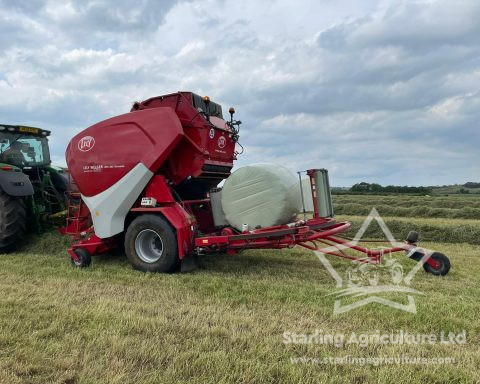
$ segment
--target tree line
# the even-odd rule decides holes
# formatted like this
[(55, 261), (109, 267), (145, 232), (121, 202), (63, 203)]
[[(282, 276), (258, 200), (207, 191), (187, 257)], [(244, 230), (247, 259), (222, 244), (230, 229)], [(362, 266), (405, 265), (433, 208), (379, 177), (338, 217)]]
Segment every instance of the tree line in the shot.
[(427, 194), (431, 193), (431, 188), (427, 187), (400, 186), (389, 185), (387, 186), (382, 186), (376, 183), (371, 183), (361, 182), (353, 185), (350, 189), (351, 192), (368, 193), (368, 192), (375, 193), (408, 193), (423, 194)]

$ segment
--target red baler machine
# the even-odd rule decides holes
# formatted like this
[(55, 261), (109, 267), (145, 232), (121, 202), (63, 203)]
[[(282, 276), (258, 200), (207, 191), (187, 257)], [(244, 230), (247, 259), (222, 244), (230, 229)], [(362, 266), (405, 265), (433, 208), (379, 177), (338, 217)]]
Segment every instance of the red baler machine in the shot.
[(328, 186), (328, 175), (325, 183), (325, 170), (308, 170), (314, 209), (313, 218), (300, 220), (284, 225), (241, 232), (225, 224), (215, 223), (210, 194), (221, 181), (229, 176), (237, 154), (236, 150), (241, 122), (233, 119), (234, 109), (230, 108), (230, 120), (224, 120), (221, 106), (191, 92), (178, 92), (135, 103), (130, 112), (98, 123), (84, 130), (71, 140), (66, 151), (66, 158), (72, 181), (66, 226), (60, 231), (73, 236), (75, 242), (68, 251), (74, 264), (80, 267), (89, 266), (92, 255), (108, 251), (123, 242), (127, 256), (135, 269), (146, 271), (165, 272), (174, 270), (181, 264), (188, 270), (192, 256), (217, 251), (232, 253), (254, 248), (282, 248), (300, 245), (313, 250), (318, 249), (319, 244), (339, 244), (358, 251), (365, 257), (357, 257), (342, 251), (327, 252), (333, 255), (358, 260), (363, 263), (378, 264), (384, 252), (406, 251), (414, 259), (425, 257), (425, 266), (434, 274), (445, 274), (445, 260), (436, 253), (427, 255), (415, 244), (418, 236), (412, 232), (406, 242), (387, 250), (378, 251), (359, 246), (342, 237), (335, 236), (351, 227), (349, 222), (335, 222), (331, 208), (325, 214), (317, 191)]

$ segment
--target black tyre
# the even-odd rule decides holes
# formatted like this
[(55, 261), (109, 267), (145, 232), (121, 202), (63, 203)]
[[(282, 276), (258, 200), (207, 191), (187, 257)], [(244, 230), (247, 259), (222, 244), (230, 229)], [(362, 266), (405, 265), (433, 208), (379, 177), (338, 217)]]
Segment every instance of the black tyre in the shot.
[(409, 243), (414, 244), (418, 242), (419, 236), (418, 232), (414, 231), (410, 231), (407, 236), (406, 242), (407, 241)]
[(74, 260), (72, 257), (71, 260), (73, 265), (79, 268), (83, 268), (88, 267), (91, 265), (91, 257), (89, 253), (86, 249), (80, 248), (76, 248), (74, 251), (78, 259), (79, 260)]
[[(440, 275), (442, 276), (447, 274), (451, 266), (448, 257), (443, 254), (439, 252), (435, 252), (430, 256), (433, 258), (439, 263), (439, 268), (434, 268), (426, 262), (423, 265), (424, 270), (429, 273), (436, 275)], [(410, 258), (414, 260), (419, 261), (423, 258), (424, 254), (420, 252), (415, 252)]]
[(18, 242), (22, 240), (24, 236), (26, 228), (26, 213), (25, 204), (22, 198), (9, 196), (4, 192), (0, 190), (0, 252), (8, 252), (13, 250)]
[(158, 215), (146, 214), (138, 217), (131, 222), (125, 234), (125, 251), (128, 258), (134, 269), (151, 272), (172, 272), (178, 269), (179, 263), (175, 231), (171, 227), (165, 219)]
[(426, 271), (433, 274), (433, 275), (442, 276), (446, 275), (449, 271), (451, 265), (449, 260), (448, 257), (443, 254), (439, 252), (434, 252), (430, 257), (436, 261), (438, 265), (437, 267), (433, 267), (426, 262), (425, 261), (424, 267), (425, 271)]

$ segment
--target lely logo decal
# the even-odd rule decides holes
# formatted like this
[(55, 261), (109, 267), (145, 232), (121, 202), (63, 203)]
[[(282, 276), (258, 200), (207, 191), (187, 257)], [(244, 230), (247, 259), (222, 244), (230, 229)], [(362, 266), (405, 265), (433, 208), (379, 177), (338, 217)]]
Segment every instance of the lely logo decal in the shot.
[(78, 143), (78, 149), (83, 152), (86, 152), (90, 150), (94, 147), (95, 141), (95, 139), (91, 136), (86, 136), (82, 138), (81, 138)]
[(226, 140), (224, 136), (220, 136), (218, 140), (217, 144), (220, 149), (223, 149), (226, 145)]

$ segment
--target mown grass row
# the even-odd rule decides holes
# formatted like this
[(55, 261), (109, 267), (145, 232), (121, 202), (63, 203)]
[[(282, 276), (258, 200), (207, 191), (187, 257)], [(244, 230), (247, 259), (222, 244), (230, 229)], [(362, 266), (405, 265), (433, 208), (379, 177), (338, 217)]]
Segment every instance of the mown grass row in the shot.
[(354, 195), (333, 195), (333, 202), (338, 205), (351, 204), (376, 205), (389, 205), (397, 207), (419, 207), (442, 208), (463, 209), (467, 208), (480, 209), (480, 198), (476, 197), (465, 197), (461, 196), (441, 197), (413, 196), (386, 196)]
[(373, 207), (375, 207), (381, 216), (417, 217), (430, 218), (476, 219), (480, 219), (480, 208), (472, 208), (468, 207), (464, 208), (442, 208), (420, 205), (416, 205), (407, 207), (383, 204), (375, 204), (372, 202), (364, 203), (336, 203), (334, 206), (334, 210), (336, 214), (358, 215), (368, 215)]
[(378, 195), (335, 195), (333, 198), (335, 214), (343, 215), (364, 216), (368, 215), (374, 206), (381, 216), (398, 217), (403, 217), (465, 219), (475, 219), (480, 220), (480, 198), (473, 197), (455, 196), (441, 197), (398, 195), (394, 196), (390, 195), (386, 195), (382, 196)]
[[(420, 239), (424, 241), (436, 242), (465, 243), (480, 245), (480, 221), (475, 220), (434, 218), (433, 219), (423, 218), (406, 218), (381, 216), (384, 221), (396, 240), (404, 240), (410, 230), (414, 230), (420, 233)], [(356, 234), (365, 220), (365, 216), (353, 216), (339, 215), (336, 217), (338, 221), (347, 220), (352, 222), (352, 228), (345, 234), (352, 237)], [(367, 229), (363, 237), (364, 238), (382, 239), (386, 238), (380, 226), (374, 220)]]

